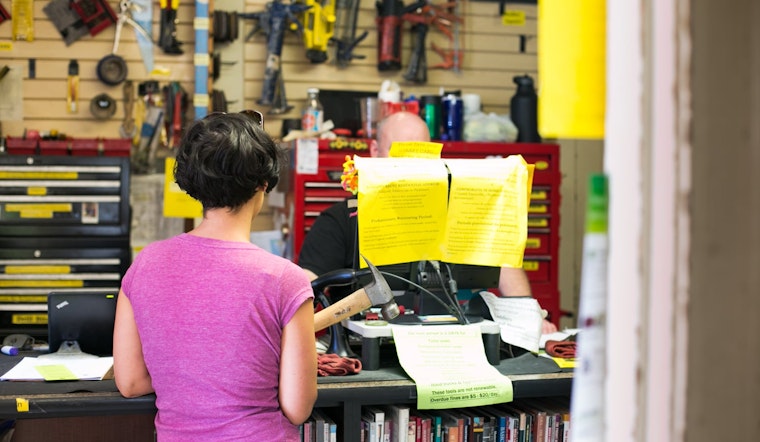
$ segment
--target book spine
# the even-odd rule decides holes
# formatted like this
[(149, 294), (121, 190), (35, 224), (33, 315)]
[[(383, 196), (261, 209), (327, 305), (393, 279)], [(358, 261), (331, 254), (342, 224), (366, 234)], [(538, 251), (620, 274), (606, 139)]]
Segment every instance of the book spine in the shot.
[(416, 423), (414, 418), (410, 416), (407, 423), (407, 442), (416, 442), (416, 437), (417, 433), (416, 428)]
[(412, 440), (409, 437), (409, 408), (405, 407), (400, 410), (398, 417), (399, 422), (398, 425), (398, 442), (407, 442)]
[(505, 416), (498, 416), (498, 431), (497, 442), (508, 442), (507, 439), (508, 436), (507, 433), (508, 418)]
[(415, 434), (415, 441), (418, 442), (422, 442), (423, 432), (421, 418), (418, 416), (414, 416), (416, 436)]
[(422, 419), (423, 437), (422, 442), (432, 442), (432, 420), (428, 417), (422, 417)]
[(442, 417), (439, 415), (432, 416), (433, 422), (433, 442), (442, 442), (443, 431), (442, 424)]

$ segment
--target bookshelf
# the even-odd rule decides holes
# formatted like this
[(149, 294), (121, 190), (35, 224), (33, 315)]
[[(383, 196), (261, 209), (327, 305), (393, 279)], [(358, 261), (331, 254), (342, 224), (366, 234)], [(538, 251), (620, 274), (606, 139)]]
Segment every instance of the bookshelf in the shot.
[[(400, 369), (390, 368), (382, 368), (368, 378), (373, 380), (351, 382), (348, 377), (339, 382), (320, 383), (316, 407), (325, 409), (338, 424), (337, 433), (338, 441), (349, 442), (361, 442), (361, 432), (362, 409), (367, 406), (407, 405), (413, 408), (416, 403), (416, 385), (406, 377)], [(513, 384), (514, 398), (515, 403), (530, 398), (547, 398), (552, 397), (569, 399), (572, 386), (572, 372), (555, 372), (538, 374), (507, 374)], [(509, 363), (504, 361), (497, 367), (501, 372), (510, 371)], [(321, 382), (332, 381), (327, 379), (320, 379)]]

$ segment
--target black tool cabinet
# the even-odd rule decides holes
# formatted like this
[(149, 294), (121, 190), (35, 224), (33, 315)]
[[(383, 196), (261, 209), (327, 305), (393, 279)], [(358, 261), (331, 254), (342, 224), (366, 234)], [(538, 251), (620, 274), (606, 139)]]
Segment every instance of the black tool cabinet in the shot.
[(89, 157), (0, 155), (0, 336), (16, 333), (25, 333), (41, 339), (47, 338), (47, 294), (52, 291), (89, 291), (118, 290), (121, 278), (131, 262), (129, 188), (130, 178), (129, 157)]

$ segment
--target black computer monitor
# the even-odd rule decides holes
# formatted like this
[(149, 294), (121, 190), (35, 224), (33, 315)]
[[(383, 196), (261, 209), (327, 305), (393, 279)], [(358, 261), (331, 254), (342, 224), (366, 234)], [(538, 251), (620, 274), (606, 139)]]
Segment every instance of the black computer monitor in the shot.
[(420, 315), (428, 315), (454, 313), (461, 314), (461, 311), (452, 312), (452, 308), (459, 309), (459, 301), (456, 297), (459, 290), (484, 290), (498, 287), (500, 267), (462, 264), (453, 264), (439, 261), (435, 267), (433, 261), (418, 261), (413, 267), (412, 281), (423, 288), (410, 286), (410, 293), (405, 296), (411, 299), (416, 313)]
[(361, 127), (360, 104), (360, 99), (367, 97), (377, 97), (378, 91), (372, 91), (334, 90), (324, 89), (320, 89), (320, 100), (323, 105), (325, 120), (332, 120), (336, 128), (347, 129), (351, 132), (351, 136), (358, 136), (358, 131)]
[(111, 356), (113, 348), (113, 332), (115, 316), (117, 293), (112, 291), (65, 291), (48, 293), (48, 340), (50, 353), (55, 353), (61, 350), (72, 349), (72, 343), (76, 343), (82, 353), (98, 356)]
[[(458, 307), (457, 291), (461, 289), (470, 290), (489, 289), (498, 287), (500, 272), (500, 267), (460, 264), (454, 264), (443, 262), (438, 262), (439, 273), (431, 261), (414, 261), (398, 264), (378, 266), (395, 295), (396, 302), (407, 310), (412, 310), (418, 315), (424, 315), (461, 314), (461, 311), (452, 311)], [(363, 276), (359, 279), (360, 283), (369, 281), (368, 276)]]
[[(500, 272), (500, 267), (496, 266), (486, 266), (466, 264), (453, 264), (444, 262), (440, 262), (439, 266), (443, 282), (448, 285), (450, 280), (456, 281), (456, 288), (469, 290), (478, 289), (488, 289), (498, 287)], [(441, 283), (437, 278), (437, 273), (434, 268), (431, 261), (419, 261), (414, 268), (413, 280), (419, 284), (429, 288), (440, 288)]]

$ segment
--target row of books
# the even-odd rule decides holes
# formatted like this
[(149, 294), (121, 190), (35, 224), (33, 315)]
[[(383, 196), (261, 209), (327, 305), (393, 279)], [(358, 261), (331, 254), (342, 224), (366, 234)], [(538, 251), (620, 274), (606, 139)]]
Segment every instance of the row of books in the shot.
[(322, 410), (318, 409), (314, 409), (309, 419), (299, 427), (301, 438), (301, 442), (337, 442), (337, 424), (331, 417)]
[[(546, 398), (524, 399), (514, 402), (488, 406), (441, 410), (421, 410), (405, 405), (368, 406), (362, 407), (361, 442), (568, 442), (570, 438), (570, 406), (568, 397)], [(311, 419), (302, 426), (302, 442), (334, 442), (337, 437), (337, 425), (320, 410), (315, 410)]]

